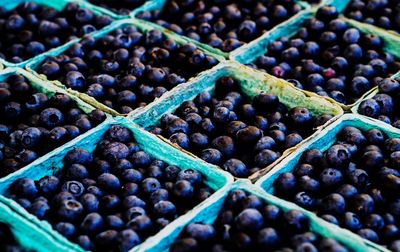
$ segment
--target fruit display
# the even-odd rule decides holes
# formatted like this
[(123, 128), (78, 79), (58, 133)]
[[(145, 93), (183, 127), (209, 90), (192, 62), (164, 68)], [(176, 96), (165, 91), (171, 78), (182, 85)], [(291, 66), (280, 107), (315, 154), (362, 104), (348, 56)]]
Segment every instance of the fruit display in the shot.
[(194, 45), (189, 43), (181, 45), (168, 38), (160, 30), (152, 30), (143, 32), (133, 25), (125, 25), (96, 40), (91, 36), (87, 36), (79, 43), (74, 44), (61, 55), (47, 57), (38, 69), (39, 73), (45, 74), (49, 80), (58, 80), (69, 88), (82, 92), (94, 98), (105, 105), (121, 113), (128, 113), (138, 107), (142, 107), (159, 97), (172, 88), (184, 82), (189, 78), (204, 70), (209, 68), (217, 63), (216, 59), (207, 55)]
[(158, 127), (151, 129), (153, 133), (161, 135), (180, 147), (193, 153), (205, 161), (219, 166), (236, 177), (246, 178), (263, 168), (267, 167), (279, 158), (285, 150), (295, 146), (313, 133), (314, 129), (328, 121), (333, 116), (325, 114), (317, 117), (312, 115), (306, 107), (295, 107), (290, 109), (280, 102), (276, 95), (265, 93), (259, 93), (252, 99), (248, 99), (240, 89), (240, 85), (234, 78), (226, 76), (217, 80), (213, 93), (206, 91), (202, 92), (192, 101), (184, 101), (173, 114), (167, 113), (162, 116)]
[(0, 6), (0, 127), (0, 251), (100, 251), (104, 252), (147, 251), (212, 251), (297, 251), (400, 251), (400, 104), (397, 100), (400, 96), (400, 4), (393, 0), (243, 0), (55, 0), (10, 0)]
[(141, 150), (128, 129), (118, 125), (113, 125), (105, 134), (93, 153), (81, 148), (76, 148), (67, 153), (64, 159), (64, 166), (61, 177), (47, 176), (35, 181), (28, 178), (20, 178), (11, 185), (10, 190), (13, 199), (38, 218), (49, 221), (55, 230), (86, 250), (107, 251), (127, 251), (139, 244), (148, 237), (155, 234), (179, 216), (184, 214), (211, 195), (214, 191), (204, 184), (204, 178), (202, 174), (192, 169), (182, 169), (178, 167), (153, 158)]
[(363, 115), (370, 117), (375, 118), (391, 125), (397, 128), (400, 128), (400, 123), (398, 109), (400, 105), (397, 100), (398, 96), (400, 93), (400, 84), (398, 79), (394, 79), (386, 78), (381, 81), (378, 86), (378, 92), (373, 97), (363, 100), (358, 107), (357, 112)]
[(308, 218), (299, 210), (290, 210), (285, 212), (276, 205), (267, 204), (261, 199), (254, 195), (250, 195), (242, 190), (238, 189), (231, 191), (226, 197), (223, 208), (220, 212), (215, 222), (209, 225), (200, 223), (192, 223), (186, 226), (180, 236), (172, 245), (170, 249), (171, 252), (196, 251), (248, 251), (252, 250), (261, 251), (349, 251), (347, 248), (332, 238), (325, 238), (311, 231)]
[(304, 24), (293, 37), (282, 37), (278, 40), (270, 43), (266, 54), (258, 58), (251, 66), (262, 69), (275, 76), (287, 79), (299, 88), (311, 91), (323, 96), (329, 97), (343, 104), (351, 104), (379, 83), (381, 79), (389, 76), (400, 70), (399, 63), (394, 55), (382, 50), (385, 42), (378, 35), (364, 33), (355, 27), (351, 27), (343, 20), (338, 17), (339, 13), (333, 6), (326, 6), (319, 9), (316, 13), (316, 17), (307, 19)]
[(52, 150), (62, 145), (68, 141), (93, 128), (106, 119), (106, 114), (98, 109), (94, 109), (88, 114), (84, 113), (77, 105), (71, 97), (64, 93), (60, 93), (46, 94), (35, 89), (29, 80), (22, 75), (15, 74), (11, 74), (0, 83), (0, 177), (3, 177), (18, 170)]
[(98, 15), (88, 9), (82, 8), (76, 3), (69, 3), (61, 10), (57, 10), (53, 8), (33, 2), (25, 2), (20, 4), (15, 8), (11, 10), (1, 9), (0, 14), (0, 31), (3, 35), (0, 40), (0, 58), (4, 59), (12, 63), (19, 63), (31, 58), (51, 49), (62, 45), (71, 40), (81, 37), (86, 34), (91, 33), (108, 25), (113, 21), (110, 17), (103, 15)]
[(395, 0), (377, 0), (351, 0), (345, 11), (345, 16), (356, 20), (362, 22), (377, 26), (387, 30), (393, 30), (400, 33), (400, 3)]
[(209, 45), (225, 52), (229, 52), (258, 37), (278, 24), (288, 19), (303, 9), (293, 0), (275, 0), (271, 1), (267, 0), (259, 1), (252, 0), (248, 1), (234, 1), (230, 0), (224, 1), (215, 0), (205, 1), (183, 1), (167, 0), (162, 10), (149, 11), (142, 12), (138, 14), (139, 18), (152, 21), (178, 34), (184, 35), (192, 39)]

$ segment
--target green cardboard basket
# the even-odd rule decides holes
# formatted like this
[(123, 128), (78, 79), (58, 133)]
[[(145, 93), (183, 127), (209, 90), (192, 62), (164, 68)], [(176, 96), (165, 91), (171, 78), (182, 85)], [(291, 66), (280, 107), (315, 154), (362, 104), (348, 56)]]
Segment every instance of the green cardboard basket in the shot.
[[(259, 38), (231, 53), (230, 59), (243, 64), (248, 64), (252, 63), (267, 52), (268, 45), (272, 42), (278, 40), (281, 36), (290, 37), (288, 38), (295, 36), (297, 32), (304, 24), (307, 19), (314, 17), (318, 8), (323, 5), (332, 5), (336, 7), (339, 12), (343, 12), (350, 0), (343, 0), (339, 1), (333, 0), (327, 0), (329, 1), (324, 1), (319, 5), (304, 11), (294, 19), (287, 20), (287, 21), (276, 26), (268, 32), (264, 34)], [(340, 16), (340, 18), (346, 22), (350, 27), (354, 27), (364, 33), (374, 34), (379, 36), (384, 42), (383, 50), (392, 54), (398, 59), (400, 59), (400, 51), (399, 47), (400, 43), (400, 35), (395, 35), (380, 28)], [(357, 103), (357, 100), (355, 103), (346, 105), (339, 102), (343, 109), (348, 110)], [(372, 88), (359, 98), (360, 100), (369, 95), (373, 90)]]
[[(280, 100), (286, 107), (291, 108), (298, 106), (303, 106), (309, 109), (313, 115), (330, 114), (336, 116), (343, 114), (341, 107), (331, 100), (324, 98), (313, 93), (301, 90), (291, 85), (286, 81), (265, 73), (250, 68), (232, 61), (221, 63), (210, 70), (205, 71), (187, 83), (179, 86), (146, 107), (138, 109), (129, 115), (129, 119), (146, 129), (157, 126), (162, 115), (166, 113), (172, 113), (185, 101), (192, 100), (200, 93), (205, 90), (214, 91), (216, 81), (223, 76), (229, 76), (234, 78), (239, 81), (242, 92), (250, 99), (262, 91), (274, 94), (278, 96)], [(249, 178), (258, 177), (262, 174), (265, 174), (268, 170), (294, 150), (296, 146), (285, 151), (279, 159), (274, 163), (251, 176)], [(172, 144), (168, 139), (158, 136), (165, 141)], [(184, 152), (189, 153), (176, 145), (174, 146)]]
[[(42, 74), (40, 74), (36, 71), (48, 56), (56, 56), (60, 55), (66, 51), (71, 45), (79, 42), (79, 40), (55, 49), (44, 54), (38, 55), (35, 59), (30, 61), (26, 66), (27, 70), (33, 74), (44, 80), (47, 80), (64, 89), (68, 92), (76, 96), (97, 108), (98, 108), (110, 114), (117, 116), (126, 116), (126, 114), (121, 114), (113, 109), (108, 107), (103, 104), (99, 102), (94, 98), (84, 93), (79, 92), (75, 90), (68, 88), (59, 81), (57, 80), (48, 80), (46, 76)], [(106, 27), (101, 30), (95, 32), (91, 35), (96, 40), (108, 34), (116, 29), (123, 27), (127, 25), (132, 25), (136, 27), (143, 32), (147, 32), (155, 28), (150, 25), (144, 23), (140, 20), (128, 19), (119, 20)], [(178, 44), (182, 45), (188, 42), (186, 39), (176, 35), (170, 32), (164, 32), (166, 37), (173, 40)], [(208, 51), (204, 51), (205, 54), (211, 56), (215, 58), (219, 61), (223, 61), (225, 59), (220, 56)]]
[(205, 203), (195, 211), (189, 213), (182, 217), (180, 225), (174, 226), (170, 225), (153, 237), (145, 242), (138, 248), (132, 251), (160, 252), (163, 251), (169, 251), (169, 249), (174, 242), (187, 225), (191, 223), (199, 223), (210, 224), (214, 223), (224, 205), (225, 200), (230, 191), (237, 189), (241, 189), (250, 194), (258, 197), (268, 204), (271, 204), (277, 206), (285, 212), (294, 209), (301, 211), (306, 215), (310, 223), (310, 231), (314, 232), (324, 237), (332, 238), (338, 241), (345, 246), (351, 251), (358, 251), (362, 252), (377, 251), (374, 247), (372, 247), (362, 239), (356, 235), (346, 230), (322, 220), (315, 215), (289, 202), (280, 199), (270, 194), (266, 193), (260, 188), (252, 184), (247, 180), (238, 180), (229, 186), (222, 189), (207, 199)]
[[(336, 141), (338, 133), (346, 126), (353, 126), (365, 131), (372, 129), (378, 129), (385, 133), (389, 138), (400, 137), (400, 132), (397, 130), (395, 131), (385, 123), (377, 120), (360, 115), (352, 114), (345, 114), (330, 124), (319, 129), (315, 136), (306, 140), (304, 144), (287, 156), (287, 158), (274, 167), (268, 174), (260, 178), (255, 185), (259, 186), (269, 193), (274, 194), (274, 189), (273, 184), (280, 174), (293, 171), (300, 159), (302, 154), (307, 150), (315, 148), (323, 152), (333, 145)], [(366, 243), (375, 248), (381, 251), (387, 251), (385, 248), (369, 241), (365, 240)]]
[[(77, 97), (73, 95), (67, 93), (62, 89), (38, 78), (30, 73), (22, 69), (16, 68), (7, 68), (0, 72), (0, 81), (4, 81), (11, 75), (15, 74), (20, 75), (24, 77), (29, 81), (28, 84), (36, 91), (41, 92), (45, 94), (49, 97), (52, 97), (54, 94), (59, 93), (68, 94), (75, 103), (77, 107), (81, 109), (84, 113), (88, 114), (96, 108), (84, 102)], [(19, 170), (27, 169), (40, 163), (47, 159), (47, 153), (33, 162), (22, 168)], [(61, 147), (56, 148), (53, 152), (63, 148), (63, 146), (59, 146)], [(13, 172), (5, 177), (6, 178), (12, 176)]]
[[(83, 251), (78, 245), (74, 244), (53, 229), (47, 221), (41, 221), (29, 213), (17, 203), (11, 199), (7, 198), (9, 186), (16, 180), (20, 178), (30, 178), (36, 180), (49, 175), (59, 175), (63, 168), (63, 159), (68, 152), (75, 148), (83, 148), (89, 151), (93, 152), (97, 144), (103, 137), (106, 131), (113, 125), (117, 124), (128, 128), (132, 133), (140, 148), (151, 156), (164, 161), (169, 164), (178, 166), (184, 169), (193, 169), (198, 171), (203, 174), (205, 184), (216, 192), (220, 189), (229, 185), (234, 180), (230, 174), (212, 167), (203, 161), (184, 154), (171, 146), (164, 143), (155, 136), (145, 131), (126, 119), (121, 117), (109, 118), (102, 124), (69, 142), (62, 147), (55, 150), (47, 154), (43, 160), (23, 169), (17, 171), (10, 176), (0, 179), (0, 207), (2, 203), (13, 211), (5, 212), (0, 211), (0, 219), (12, 227), (18, 237), (23, 240), (27, 232), (33, 233), (31, 234), (44, 237), (33, 242), (32, 246), (42, 246), (43, 251), (57, 248), (57, 251)], [(181, 217), (179, 217), (167, 226), (181, 226)], [(196, 212), (198, 208), (206, 203), (202, 202), (196, 207), (187, 213)], [(29, 232), (23, 225), (29, 226)]]
[[(37, 0), (13, 0), (11, 1), (1, 0), (0, 3), (2, 7), (6, 10), (11, 10), (17, 7), (19, 4), (27, 2), (33, 2), (38, 4), (54, 8), (58, 11), (60, 11), (69, 3), (76, 3), (82, 8), (88, 9), (92, 11), (97, 15), (104, 14), (102, 15), (107, 15), (113, 18), (113, 16), (107, 13), (101, 11), (95, 6), (87, 2), (79, 0), (59, 0), (55, 1)], [(35, 56), (24, 61), (19, 63), (13, 63), (8, 61), (4, 59), (0, 59), (1, 68), (8, 67), (17, 67), (22, 68), (42, 55), (42, 54), (38, 54), (40, 55)], [(66, 46), (67, 45), (71, 45), (79, 40), (79, 38), (69, 41), (58, 47), (53, 48), (46, 50), (43, 54), (49, 53), (53, 51)]]

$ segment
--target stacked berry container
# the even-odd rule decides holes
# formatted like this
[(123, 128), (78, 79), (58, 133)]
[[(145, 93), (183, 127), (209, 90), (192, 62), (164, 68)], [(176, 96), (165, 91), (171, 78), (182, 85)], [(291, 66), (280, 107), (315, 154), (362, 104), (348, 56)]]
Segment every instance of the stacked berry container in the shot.
[(96, 0), (24, 1), (4, 1), (0, 13), (0, 29), (4, 35), (0, 42), (0, 117), (0, 246), (0, 250), (35, 251), (299, 251), (400, 251), (399, 160), (400, 118), (397, 101), (400, 90), (400, 40), (397, 2), (368, 0), (323, 1), (272, 0), (254, 1)]

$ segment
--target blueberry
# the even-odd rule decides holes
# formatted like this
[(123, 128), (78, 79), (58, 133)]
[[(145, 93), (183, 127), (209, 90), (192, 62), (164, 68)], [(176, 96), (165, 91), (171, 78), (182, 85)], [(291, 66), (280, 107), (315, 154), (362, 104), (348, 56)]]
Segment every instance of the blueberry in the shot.
[(350, 161), (351, 155), (346, 147), (342, 145), (334, 145), (328, 149), (325, 155), (326, 155), (327, 162), (334, 167), (344, 167), (348, 165)]
[(42, 178), (38, 181), (37, 186), (38, 188), (41, 193), (47, 196), (53, 195), (55, 193), (59, 186), (60, 182), (58, 178), (54, 176), (47, 176)]
[(117, 195), (111, 194), (110, 195), (106, 195), (101, 198), (99, 203), (99, 207), (100, 211), (108, 213), (112, 212), (119, 208), (121, 204), (121, 200)]
[(177, 197), (179, 199), (185, 200), (190, 199), (192, 198), (194, 193), (194, 189), (192, 185), (188, 181), (184, 180), (180, 180), (176, 182), (173, 187), (173, 195)]
[(69, 221), (73, 222), (75, 221), (82, 215), (83, 211), (83, 206), (78, 201), (70, 199), (71, 200), (65, 200), (60, 203), (60, 205), (57, 210), (57, 217), (61, 220)]
[(260, 231), (257, 238), (257, 242), (259, 245), (259, 246), (267, 248), (276, 247), (279, 243), (280, 239), (278, 234), (276, 230), (272, 228), (265, 228), (261, 230)]
[(75, 227), (73, 224), (66, 222), (60, 222), (55, 225), (55, 230), (62, 234), (64, 236), (68, 238), (71, 238), (75, 233), (76, 232)]
[(93, 158), (92, 154), (85, 150), (81, 148), (76, 148), (66, 154), (65, 160), (67, 163), (72, 164), (78, 164), (87, 165), (91, 163), (93, 159)]
[(127, 223), (127, 226), (134, 231), (140, 234), (149, 231), (152, 227), (153, 224), (151, 220), (148, 216), (144, 215), (142, 215), (134, 218)]
[(38, 189), (36, 186), (34, 181), (30, 179), (26, 178), (22, 178), (15, 181), (12, 186), (12, 190), (14, 193), (22, 198), (32, 198), (36, 197), (38, 193)]
[(340, 214), (344, 213), (346, 207), (346, 203), (345, 199), (342, 195), (335, 193), (327, 195), (325, 198), (322, 199), (321, 206), (324, 210), (324, 212), (332, 214)]
[(122, 251), (128, 251), (137, 245), (140, 244), (141, 240), (138, 234), (132, 230), (128, 229), (121, 231), (118, 233), (117, 240), (119, 244), (119, 249)]
[(28, 210), (31, 213), (40, 219), (45, 219), (47, 216), (48, 212), (50, 209), (50, 207), (46, 201), (38, 200), (37, 200), (31, 204)]
[(271, 164), (279, 158), (279, 156), (276, 152), (266, 149), (264, 149), (257, 154), (254, 159), (255, 164), (259, 167), (266, 167)]
[(322, 214), (321, 218), (326, 221), (333, 224), (338, 225), (339, 225), (339, 222), (335, 216), (327, 214), (323, 215)]
[(86, 233), (89, 234), (93, 234), (98, 232), (102, 230), (103, 229), (104, 221), (102, 217), (102, 216), (97, 213), (90, 213), (85, 217), (80, 225), (81, 230)]
[(237, 159), (228, 159), (223, 165), (223, 169), (226, 170), (232, 174), (237, 177), (247, 177), (249, 172), (245, 164), (241, 161)]
[(235, 219), (235, 222), (239, 230), (244, 231), (249, 231), (253, 230), (257, 231), (261, 229), (263, 225), (264, 222), (263, 217), (259, 211), (255, 209), (245, 209), (247, 210), (243, 210)]
[(294, 202), (304, 208), (309, 209), (315, 206), (316, 202), (314, 198), (313, 198), (305, 192), (300, 192), (296, 194), (294, 198)]
[(150, 194), (156, 191), (161, 187), (160, 183), (157, 179), (153, 178), (145, 178), (141, 183), (141, 187), (142, 191), (146, 194)]
[(209, 225), (206, 225), (195, 223), (191, 224), (190, 224), (186, 227), (184, 232), (189, 236), (192, 237), (198, 241), (203, 242), (208, 242), (214, 239), (216, 235), (216, 231), (213, 227)]
[(304, 214), (296, 210), (289, 210), (288, 212), (284, 213), (284, 224), (288, 231), (295, 232), (299, 232), (304, 231), (308, 223), (307, 219)]
[(296, 178), (290, 173), (284, 173), (280, 175), (275, 183), (276, 183), (276, 188), (279, 193), (289, 193), (293, 191), (296, 188), (297, 182)]
[(346, 212), (343, 217), (343, 223), (344, 227), (345, 227), (353, 231), (357, 231), (357, 230), (361, 229), (362, 226), (360, 218), (355, 214), (351, 212)]
[(89, 213), (96, 212), (98, 209), (99, 202), (95, 194), (87, 193), (80, 197), (80, 202), (83, 206), (85, 210)]

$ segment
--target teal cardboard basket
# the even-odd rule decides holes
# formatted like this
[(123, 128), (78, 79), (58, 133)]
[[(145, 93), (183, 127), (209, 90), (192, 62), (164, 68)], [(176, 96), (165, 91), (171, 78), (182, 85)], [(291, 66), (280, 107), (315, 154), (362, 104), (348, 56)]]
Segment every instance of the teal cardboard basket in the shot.
[[(32, 2), (53, 8), (58, 11), (60, 11), (69, 3), (76, 3), (82, 8), (91, 10), (94, 14), (99, 15), (101, 14), (110, 16), (113, 19), (112, 15), (105, 13), (101, 11), (95, 6), (87, 2), (79, 0), (59, 0), (55, 1), (37, 0), (11, 0), (13, 1), (0, 0), (1, 6), (6, 10), (11, 10), (17, 7), (19, 4), (27, 2)], [(17, 67), (22, 68), (43, 54), (40, 54), (36, 56), (19, 63), (14, 63), (7, 61), (4, 59), (0, 59), (0, 63), (2, 66), (2, 68), (7, 67)], [(50, 49), (43, 53), (44, 54), (49, 53), (54, 50), (64, 47), (67, 45), (71, 45), (80, 40), (78, 38), (65, 43), (61, 46)]]
[[(336, 141), (338, 133), (346, 126), (353, 126), (365, 131), (372, 129), (378, 129), (385, 133), (390, 138), (400, 137), (400, 132), (397, 130), (395, 131), (383, 122), (360, 115), (352, 114), (345, 114), (330, 124), (320, 129), (316, 132), (315, 137), (306, 140), (301, 147), (294, 151), (284, 160), (277, 165), (266, 175), (261, 178), (255, 183), (269, 193), (274, 194), (274, 189), (273, 184), (278, 177), (283, 173), (293, 171), (300, 159), (302, 154), (307, 150), (315, 148), (323, 152), (333, 145)], [(365, 241), (366, 243), (375, 248), (381, 251), (388, 251), (381, 246), (366, 240)]]
[[(67, 94), (75, 103), (77, 107), (81, 109), (84, 113), (88, 114), (96, 108), (86, 103), (75, 96), (67, 93), (62, 89), (48, 82), (44, 81), (40, 79), (28, 72), (22, 69), (16, 68), (7, 68), (0, 72), (0, 81), (4, 81), (11, 75), (15, 74), (20, 75), (24, 77), (29, 81), (28, 83), (34, 91), (45, 93), (48, 97), (52, 97), (54, 94), (59, 93)], [(41, 157), (40, 157), (33, 162), (22, 168), (19, 170), (28, 169), (32, 166), (34, 166), (46, 160), (47, 158), (47, 154)], [(63, 146), (59, 146), (61, 147), (56, 148), (53, 152), (63, 148)], [(13, 175), (13, 173), (5, 177), (6, 178)]]
[[(230, 59), (243, 64), (249, 64), (254, 62), (268, 51), (268, 46), (271, 42), (275, 41), (284, 36), (289, 38), (295, 36), (298, 31), (304, 24), (307, 19), (314, 17), (319, 6), (316, 6), (301, 13), (294, 19), (287, 20), (287, 21), (276, 26), (268, 32), (264, 34), (259, 38), (231, 53)], [(380, 28), (340, 16), (340, 18), (346, 22), (350, 27), (355, 27), (364, 33), (378, 35), (384, 42), (383, 50), (392, 54), (398, 59), (400, 59), (400, 50), (398, 45), (400, 44), (400, 36), (386, 31)], [(342, 12), (350, 1), (351, 0), (343, 0), (339, 1), (333, 0), (329, 0), (321, 2), (321, 5), (332, 5), (337, 7), (338, 11)], [(348, 110), (358, 102), (356, 101), (355, 103), (346, 105), (339, 103), (343, 109)], [(362, 99), (370, 94), (373, 90), (372, 88), (358, 99)]]
[[(330, 114), (336, 116), (343, 114), (341, 107), (331, 100), (324, 98), (313, 93), (301, 90), (283, 80), (232, 61), (221, 63), (208, 71), (205, 71), (187, 83), (179, 86), (162, 97), (144, 108), (137, 109), (129, 115), (129, 119), (146, 129), (159, 125), (159, 120), (163, 114), (173, 112), (185, 101), (193, 100), (198, 94), (206, 90), (211, 92), (214, 90), (216, 81), (223, 76), (230, 76), (237, 80), (240, 84), (241, 91), (250, 99), (261, 92), (271, 93), (277, 95), (279, 99), (286, 107), (291, 108), (298, 106), (303, 106), (309, 109), (313, 115)], [(272, 167), (297, 147), (293, 147), (285, 151), (279, 159), (269, 166), (249, 178), (258, 177), (265, 173)], [(159, 136), (163, 140), (171, 144), (169, 140)], [(187, 152), (176, 145), (174, 146), (184, 152)]]
[[(16, 180), (20, 178), (30, 178), (36, 180), (46, 176), (52, 175), (59, 176), (63, 168), (63, 159), (68, 152), (75, 148), (83, 148), (91, 152), (96, 148), (96, 144), (100, 141), (107, 130), (113, 125), (117, 124), (126, 127), (131, 131), (136, 142), (140, 148), (154, 158), (162, 160), (171, 165), (176, 165), (183, 169), (193, 169), (199, 171), (204, 177), (205, 184), (216, 192), (220, 189), (229, 185), (233, 180), (231, 175), (209, 165), (200, 159), (191, 157), (164, 143), (159, 139), (153, 135), (145, 131), (126, 119), (121, 117), (109, 118), (101, 125), (76, 138), (63, 146), (47, 154), (42, 162), (38, 162), (23, 169), (17, 171), (10, 176), (0, 179), (0, 207), (2, 203), (13, 211), (8, 213), (0, 211), (0, 220), (13, 227), (17, 235), (22, 237), (28, 231), (21, 226), (26, 225), (30, 227), (30, 232), (37, 235), (42, 234), (46, 237), (37, 241), (42, 243), (41, 246), (49, 248), (57, 248), (57, 251), (83, 251), (78, 245), (74, 244), (53, 229), (47, 221), (41, 221), (29, 213), (12, 199), (7, 198), (10, 185)], [(179, 226), (181, 222), (181, 216), (168, 225), (169, 226)], [(187, 213), (194, 212), (205, 203), (203, 202)], [(41, 244), (32, 244), (32, 246), (38, 246)]]
[(267, 204), (275, 205), (285, 212), (294, 209), (303, 212), (308, 218), (311, 231), (323, 237), (333, 238), (349, 249), (351, 251), (358, 251), (362, 252), (377, 251), (376, 249), (354, 234), (346, 230), (332, 224), (326, 222), (320, 219), (314, 214), (304, 210), (293, 204), (275, 197), (273, 195), (266, 193), (260, 188), (251, 184), (248, 180), (238, 180), (229, 186), (222, 189), (207, 199), (205, 203), (195, 211), (192, 212), (182, 217), (180, 225), (174, 226), (171, 225), (166, 228), (155, 236), (145, 242), (138, 248), (132, 251), (160, 252), (169, 251), (169, 249), (174, 242), (187, 225), (191, 223), (197, 223), (210, 224), (214, 223), (222, 209), (226, 198), (230, 191), (237, 189), (243, 190), (249, 194), (257, 196)]
[[(76, 96), (97, 108), (98, 108), (110, 114), (117, 116), (125, 116), (127, 115), (121, 114), (113, 109), (106, 106), (87, 94), (76, 91), (66, 87), (64, 84), (57, 80), (48, 80), (46, 76), (37, 72), (38, 69), (47, 57), (52, 56), (56, 56), (60, 55), (66, 51), (72, 44), (80, 42), (79, 40), (74, 42), (71, 44), (67, 44), (63, 46), (44, 54), (40, 55), (26, 65), (27, 70), (33, 74), (44, 80), (47, 80), (64, 89), (68, 92)], [(129, 19), (125, 19), (123, 20), (119, 20), (106, 27), (101, 30), (95, 32), (91, 35), (96, 40), (108, 34), (116, 29), (129, 25), (135, 26), (136, 27), (143, 32), (147, 32), (155, 28), (145, 23), (143, 23), (139, 20)], [(178, 44), (182, 45), (187, 43), (187, 40), (170, 32), (164, 32), (166, 37), (173, 40)], [(208, 51), (204, 51), (205, 54), (211, 56), (215, 58), (219, 61), (223, 61), (225, 59), (220, 56)]]
[[(151, 0), (147, 2), (146, 3), (146, 4), (132, 12), (132, 16), (136, 18), (139, 13), (145, 11), (162, 11), (164, 7), (168, 0)], [(179, 36), (186, 38), (190, 43), (194, 43), (195, 44), (199, 47), (205, 50), (213, 52), (227, 59), (229, 58), (230, 53), (237, 51), (241, 48), (241, 47), (229, 53), (228, 52), (224, 52), (217, 48), (215, 48), (204, 43), (199, 42), (182, 35)], [(141, 20), (141, 22), (146, 23), (154, 27), (159, 30), (161, 30), (168, 31), (172, 33), (173, 32), (161, 26), (149, 21)], [(295, 0), (302, 8), (304, 10), (310, 9), (312, 7), (307, 2), (303, 1)], [(297, 18), (297, 17), (302, 11), (301, 11), (290, 18), (287, 20), (292, 20)]]
[[(146, 0), (142, 5), (130, 10), (130, 13), (126, 15), (122, 15), (116, 12), (105, 7), (100, 6), (94, 3), (90, 3), (90, 1), (88, 0), (75, 0), (78, 1), (86, 2), (90, 4), (94, 7), (94, 8), (100, 12), (112, 17), (115, 19), (128, 19), (134, 17), (138, 11), (139, 11), (143, 8), (149, 8), (146, 6), (150, 6), (152, 5), (152, 1), (150, 0)], [(117, 1), (119, 0), (115, 0), (113, 1)]]

